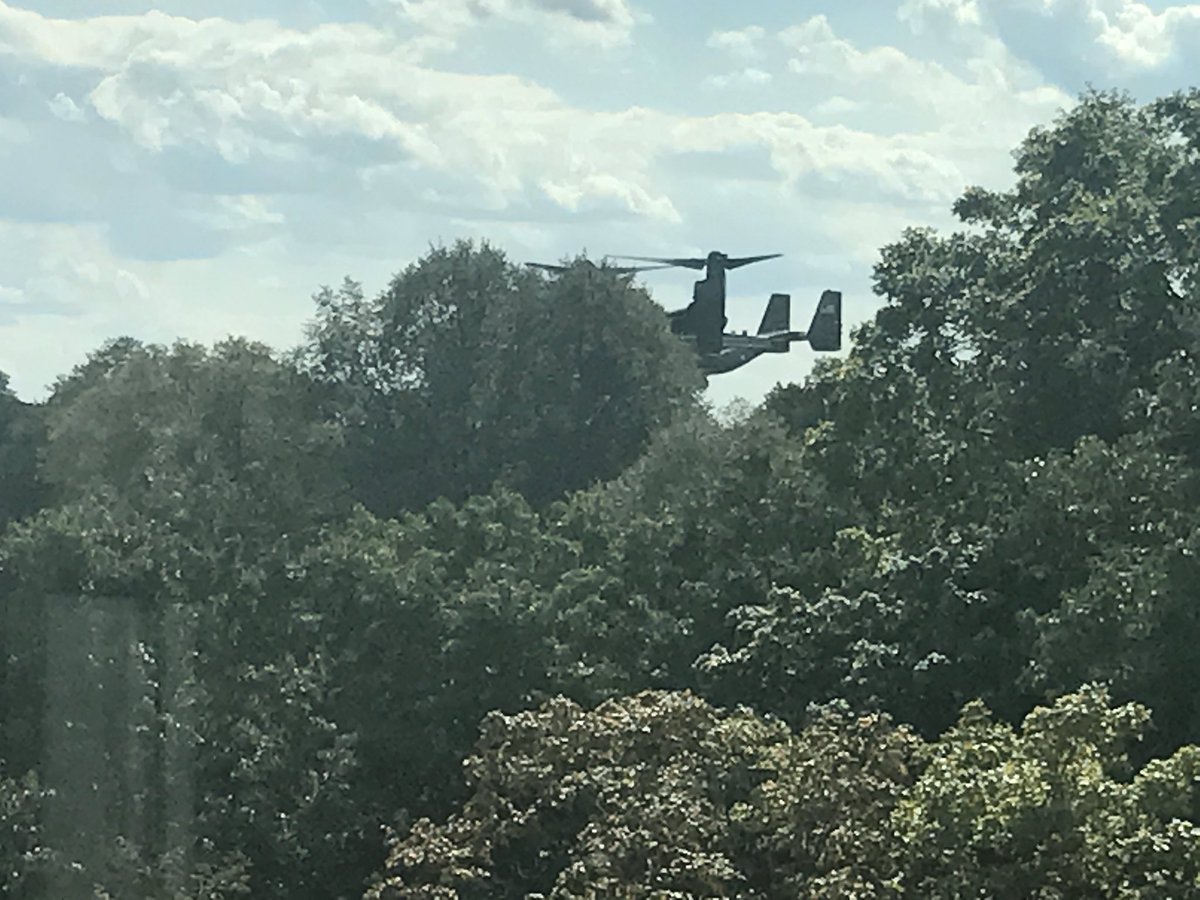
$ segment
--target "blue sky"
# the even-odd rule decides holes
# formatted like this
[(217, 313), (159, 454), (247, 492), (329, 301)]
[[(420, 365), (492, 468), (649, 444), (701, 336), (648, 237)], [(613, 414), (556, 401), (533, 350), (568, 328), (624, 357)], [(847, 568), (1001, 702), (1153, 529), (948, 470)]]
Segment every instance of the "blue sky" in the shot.
[[(1187, 86), (1200, 48), (1200, 5), (1128, 0), (846, 0), (838, 3), (678, 0), (103, 0), (0, 1), (0, 363), (20, 395), (32, 400), (106, 339), (123, 334), (166, 343), (178, 337), (209, 342), (240, 333), (284, 349), (299, 340), (315, 290), (350, 275), (374, 293), (433, 242), (485, 237), (519, 261), (589, 253), (680, 255), (719, 249), (737, 255), (779, 252), (786, 255), (731, 276), (730, 324), (752, 328), (769, 292), (790, 292), (796, 319), (804, 321), (822, 288), (842, 289), (851, 326), (879, 307), (869, 285), (878, 249), (912, 224), (951, 228), (950, 204), (971, 183), (1002, 189), (1011, 182), (1011, 152), (1028, 130), (1070, 106), (1084, 85), (1126, 88), (1144, 100)], [(800, 347), (712, 381), (711, 400), (758, 399), (775, 384), (804, 378), (813, 357)], [(690, 297), (690, 272), (648, 273), (652, 296), (673, 309)]]

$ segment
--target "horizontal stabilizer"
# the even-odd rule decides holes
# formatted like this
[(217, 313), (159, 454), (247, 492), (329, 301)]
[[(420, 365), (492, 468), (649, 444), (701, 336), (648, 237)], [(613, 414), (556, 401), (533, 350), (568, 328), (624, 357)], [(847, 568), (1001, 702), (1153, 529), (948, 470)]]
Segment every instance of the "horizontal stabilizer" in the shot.
[(816, 351), (836, 351), (841, 349), (842, 325), (842, 295), (840, 291), (827, 290), (822, 293), (818, 306), (807, 335), (810, 346)]
[(768, 304), (757, 333), (763, 335), (785, 332), (790, 331), (790, 295), (776, 293), (771, 295)]

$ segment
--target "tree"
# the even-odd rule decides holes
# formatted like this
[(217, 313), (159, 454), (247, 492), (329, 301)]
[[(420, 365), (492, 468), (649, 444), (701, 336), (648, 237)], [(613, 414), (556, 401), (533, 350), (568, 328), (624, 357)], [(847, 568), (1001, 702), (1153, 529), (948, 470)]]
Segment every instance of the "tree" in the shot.
[(345, 800), (355, 767), (354, 738), (334, 719), (327, 666), (295, 638), (288, 593), (290, 558), (283, 543), (224, 558), (151, 516), (99, 495), (49, 510), (11, 528), (0, 546), (0, 564), (11, 580), (6, 604), (27, 622), (5, 661), (5, 754), (38, 771), (43, 785), (55, 793), (43, 803), (48, 845), (74, 864), (51, 893), (70, 897), (96, 883), (121, 896), (231, 896), (294, 897), (300, 885), (321, 897), (349, 896), (369, 869), (358, 855), (366, 817)]
[(0, 532), (8, 522), (33, 514), (45, 501), (45, 492), (37, 471), (37, 453), (44, 440), (40, 410), (33, 405), (22, 403), (8, 387), (9, 377), (0, 371)]
[(320, 420), (313, 389), (307, 378), (259, 344), (231, 338), (211, 350), (181, 342), (170, 348), (126, 342), (109, 344), (57, 386), (46, 407), (48, 437), (43, 472), (60, 501), (70, 501), (104, 489), (135, 508), (171, 520), (176, 530), (185, 531), (191, 522), (202, 529), (218, 525), (214, 516), (236, 521), (239, 535), (246, 524), (268, 529), (277, 536), (315, 525), (338, 510), (343, 488), (335, 457), (341, 437), (337, 428)]
[[(861, 511), (853, 523), (868, 543), (887, 548), (880, 572), (864, 579), (852, 564), (828, 595), (810, 588), (791, 604), (747, 602), (742, 621), (762, 624), (758, 637), (736, 641), (722, 670), (730, 678), (765, 678), (770, 663), (754, 659), (776, 640), (796, 650), (805, 628), (816, 628), (838, 660), (874, 660), (854, 674), (856, 698), (884, 705), (927, 730), (943, 727), (921, 695), (946, 697), (943, 712), (979, 695), (1008, 720), (1021, 716), (1046, 690), (1067, 691), (1087, 677), (1110, 677), (1143, 702), (1161, 701), (1165, 746), (1196, 738), (1193, 712), (1168, 686), (1191, 683), (1169, 635), (1195, 635), (1182, 586), (1168, 591), (1149, 572), (1169, 561), (1146, 543), (1168, 541), (1174, 561), (1188, 545), (1187, 528), (1169, 525), (1194, 498), (1194, 480), (1180, 465), (1195, 466), (1193, 363), (1198, 305), (1195, 212), (1198, 134), (1195, 92), (1139, 107), (1118, 94), (1090, 92), (1051, 126), (1033, 130), (1017, 154), (1017, 185), (1010, 191), (967, 190), (954, 207), (966, 228), (946, 236), (912, 229), (882, 251), (874, 280), (887, 305), (857, 333), (848, 359), (820, 365), (807, 384), (778, 390), (766, 404), (804, 445), (804, 459), (841, 503)], [(1155, 636), (1147, 656), (1124, 634), (1130, 628)], [(1088, 663), (1072, 628), (1088, 635)]]
[[(939, 507), (952, 509), (972, 496), (981, 471), (993, 471), (1002, 460), (1022, 460), (1071, 447), (1087, 434), (1111, 440), (1145, 427), (1149, 400), (1158, 392), (1162, 365), (1190, 348), (1197, 299), (1195, 235), (1186, 201), (1197, 189), (1195, 101), (1182, 95), (1140, 108), (1118, 94), (1090, 92), (1050, 127), (1034, 129), (1017, 153), (1017, 185), (1010, 191), (967, 190), (953, 208), (968, 229), (943, 237), (927, 229), (910, 230), (882, 251), (874, 283), (888, 305), (857, 334), (848, 361), (821, 366), (809, 384), (782, 389), (768, 402), (821, 453), (823, 471), (876, 510), (899, 502), (910, 508), (935, 491)], [(906, 510), (902, 517), (920, 531), (928, 523)]]
[[(82, 863), (81, 876), (120, 894), (196, 890), (220, 897), (248, 888), (260, 896), (293, 895), (297, 882), (331, 898), (344, 888), (345, 838), (360, 824), (340, 800), (353, 765), (352, 738), (330, 721), (322, 669), (290, 643), (285, 565), (322, 524), (345, 509), (335, 456), (340, 434), (320, 418), (309, 379), (259, 345), (233, 339), (207, 349), (181, 343), (169, 349), (126, 341), (108, 346), (64, 380), (47, 403), (44, 472), (58, 503), (10, 529), (0, 551), (8, 595), (4, 603), (20, 626), (5, 658), (6, 718), (29, 739), (9, 746), (56, 791), (47, 813), (57, 823), (55, 838)], [(305, 817), (321, 821), (342, 836), (327, 837)], [(108, 810), (104, 822), (89, 827), (87, 813)], [(260, 738), (251, 754), (247, 730)]]
[(437, 248), (396, 276), (380, 297), (368, 302), (354, 282), (317, 294), (317, 317), (301, 355), (309, 372), (331, 391), (330, 414), (350, 427), (350, 458), (358, 497), (372, 510), (385, 515), (416, 509), (441, 496), (457, 502), (502, 482), (540, 505), (596, 480), (614, 477), (639, 454), (651, 432), (693, 397), (702, 381), (685, 348), (670, 335), (661, 312), (645, 295), (608, 270), (580, 261), (551, 282), (509, 263), (497, 249), (460, 242), (450, 248)]
[[(839, 562), (827, 551), (839, 529), (848, 526), (855, 515), (828, 489), (824, 478), (805, 463), (801, 449), (771, 417), (759, 415), (725, 426), (702, 413), (683, 417), (656, 435), (644, 456), (615, 481), (577, 496), (551, 514), (560, 533), (582, 545), (584, 562), (616, 579), (604, 595), (611, 603), (578, 604), (578, 615), (559, 622), (572, 630), (561, 634), (574, 659), (587, 662), (574, 679), (582, 690), (596, 684), (598, 663), (632, 674), (623, 691), (645, 688), (699, 689), (692, 663), (728, 634), (729, 611), (780, 586), (819, 591), (837, 583)], [(568, 681), (558, 681), (559, 689), (576, 699), (593, 701), (609, 695), (581, 694)]]
[(540, 505), (569, 491), (614, 478), (640, 456), (652, 434), (689, 406), (704, 383), (689, 349), (667, 330), (665, 316), (642, 289), (632, 287), (628, 280), (580, 258), (559, 276), (541, 283), (499, 323), (499, 352), (485, 369), (485, 389), (477, 394), (483, 421), (507, 423), (497, 436), (497, 453), (512, 464), (512, 484)]
[[(1200, 532), (1195, 521), (1197, 474), (1184, 460), (1165, 454), (1149, 435), (1134, 435), (1111, 446), (1092, 438), (1082, 441), (1072, 454), (1055, 454), (1030, 466), (1031, 499), (1023, 522), (1014, 521), (1013, 552), (1026, 554), (1015, 562), (1028, 573), (1031, 588), (1037, 578), (1061, 599), (1035, 617), (1037, 641), (1029, 681), (1053, 696), (1082, 681), (1103, 680), (1118, 696), (1155, 704), (1155, 732), (1151, 745), (1161, 753), (1200, 735), (1200, 709), (1196, 702), (1197, 683), (1193, 662), (1195, 640), (1200, 631), (1196, 607)], [(1032, 548), (1035, 533), (1043, 546)]]
[(307, 647), (328, 673), (338, 724), (355, 735), (358, 801), (364, 813), (384, 824), (403, 809), (439, 815), (456, 800), (449, 783), (470, 748), (479, 720), (491, 709), (515, 710), (531, 703), (545, 684), (547, 667), (544, 635), (546, 585), (562, 568), (556, 559), (564, 548), (543, 532), (536, 515), (518, 495), (506, 492), (475, 498), (457, 508), (444, 501), (395, 521), (380, 520), (362, 510), (304, 553), (293, 565), (288, 585), (294, 646)]
[(981, 703), (968, 704), (958, 724), (939, 741), (920, 750), (921, 776), (896, 806), (892, 819), (906, 888), (918, 896), (1028, 896), (1127, 897), (1191, 896), (1200, 888), (1200, 808), (1196, 789), (1200, 750), (1193, 745), (1132, 772), (1125, 752), (1147, 723), (1148, 709), (1132, 704), (1113, 708), (1105, 691), (1092, 685), (1028, 714), (1020, 730), (993, 720)]
[(855, 896), (884, 896), (891, 863), (881, 845), (891, 807), (909, 779), (904, 762), (914, 747), (913, 736), (879, 718), (854, 720), (831, 710), (799, 737), (778, 722), (761, 719), (746, 710), (722, 711), (687, 693), (646, 692), (603, 703), (590, 712), (560, 697), (516, 716), (489, 715), (466, 771), (474, 791), (469, 801), (442, 826), (423, 818), (392, 844), (386, 873), (367, 895), (377, 900), (406, 897), (579, 896), (593, 891), (622, 896), (805, 896), (841, 890)]
[(45, 895), (47, 877), (57, 872), (61, 864), (52, 850), (46, 845), (39, 820), (47, 794), (33, 771), (19, 778), (11, 778), (0, 760), (0, 889), (5, 897), (31, 899)]
[(374, 900), (414, 897), (577, 896), (596, 891), (632, 897), (691, 895), (752, 897), (1051, 896), (1125, 897), (1189, 896), (1200, 888), (1199, 751), (1194, 745), (1135, 769), (1125, 754), (1148, 720), (1148, 710), (1136, 705), (1112, 706), (1104, 690), (1090, 686), (1030, 713), (1019, 728), (994, 721), (983, 705), (972, 701), (944, 737), (927, 742), (882, 715), (855, 716), (839, 704), (813, 710), (808, 723), (795, 731), (743, 709), (722, 711), (687, 693), (646, 692), (585, 709), (559, 697), (517, 716), (490, 715), (465, 770), (473, 791), (462, 808), (440, 825), (423, 818), (392, 841), (387, 870), (367, 894)]

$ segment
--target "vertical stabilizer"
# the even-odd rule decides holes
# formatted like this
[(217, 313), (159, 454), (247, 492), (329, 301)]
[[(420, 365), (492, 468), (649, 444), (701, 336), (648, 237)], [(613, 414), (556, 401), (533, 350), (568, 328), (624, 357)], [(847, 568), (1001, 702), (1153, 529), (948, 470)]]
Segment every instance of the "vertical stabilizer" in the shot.
[(836, 351), (841, 349), (842, 323), (842, 295), (840, 291), (827, 290), (822, 293), (818, 306), (807, 335), (811, 348), (816, 351)]
[(758, 329), (758, 335), (764, 335), (786, 332), (790, 330), (790, 295), (776, 293), (771, 295), (765, 313)]

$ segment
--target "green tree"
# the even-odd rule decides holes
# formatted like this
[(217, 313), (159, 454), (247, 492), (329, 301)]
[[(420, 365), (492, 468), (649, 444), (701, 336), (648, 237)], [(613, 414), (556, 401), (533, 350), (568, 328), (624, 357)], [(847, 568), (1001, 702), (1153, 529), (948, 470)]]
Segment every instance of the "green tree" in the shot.
[(493, 247), (460, 242), (449, 248), (437, 248), (396, 276), (378, 299), (365, 300), (358, 285), (348, 281), (336, 292), (326, 288), (316, 296), (317, 314), (301, 356), (312, 375), (329, 389), (329, 414), (349, 427), (349, 451), (357, 495), (373, 511), (386, 515), (419, 508), (440, 496), (458, 502), (502, 482), (540, 505), (596, 480), (614, 477), (639, 454), (650, 434), (695, 394), (702, 382), (697, 369), (646, 294), (609, 271), (578, 260), (562, 277), (550, 280), (513, 265)]
[(215, 515), (236, 519), (238, 533), (247, 525), (279, 535), (310, 527), (337, 511), (343, 485), (336, 463), (340, 432), (320, 419), (315, 392), (307, 378), (261, 345), (231, 338), (211, 349), (180, 342), (171, 348), (120, 340), (105, 347), (58, 384), (45, 409), (48, 434), (43, 470), (58, 499), (69, 501), (103, 489), (137, 509), (169, 518), (178, 532), (192, 524), (216, 527)]
[(21, 402), (9, 388), (7, 375), (0, 371), (0, 532), (8, 522), (33, 514), (47, 499), (37, 471), (37, 453), (44, 440), (39, 407)]
[(301, 887), (315, 897), (352, 896), (370, 867), (355, 855), (365, 822), (346, 800), (355, 765), (354, 738), (333, 719), (326, 668), (293, 635), (287, 589), (290, 558), (281, 544), (225, 558), (164, 522), (100, 495), (56, 508), (13, 526), (0, 547), (0, 560), (12, 582), (8, 603), (28, 617), (27, 643), (13, 648), (6, 667), (16, 701), (5, 710), (5, 725), (22, 737), (6, 749), (23, 755), (56, 793), (45, 805), (49, 846), (78, 864), (57, 895), (70, 896), (95, 883), (119, 896), (296, 896)]
[(687, 693), (646, 692), (604, 703), (589, 712), (562, 697), (515, 716), (490, 715), (466, 771), (474, 792), (461, 811), (439, 826), (424, 818), (393, 842), (386, 873), (367, 895), (378, 899), (403, 897), (582, 896), (597, 892), (622, 896), (737, 896), (748, 897), (829, 895), (885, 896), (891, 863), (881, 849), (891, 808), (910, 779), (904, 762), (915, 746), (912, 735), (877, 718), (855, 720), (830, 710), (808, 731), (796, 737), (777, 721), (762, 720), (748, 711), (724, 712)]
[[(809, 660), (819, 652), (799, 646), (809, 627), (838, 662), (819, 671), (853, 688), (851, 697), (883, 705), (929, 732), (942, 728), (947, 711), (976, 696), (1013, 721), (1049, 689), (1064, 691), (1088, 677), (1116, 678), (1124, 695), (1161, 704), (1165, 746), (1196, 738), (1185, 694), (1191, 668), (1174, 651), (1141, 653), (1126, 632), (1154, 634), (1142, 647), (1169, 648), (1194, 636), (1183, 585), (1167, 593), (1148, 573), (1167, 567), (1154, 542), (1169, 541), (1174, 560), (1188, 544), (1187, 529), (1169, 525), (1189, 504), (1195, 489), (1179, 462), (1193, 464), (1196, 283), (1197, 101), (1194, 91), (1140, 107), (1119, 94), (1090, 92), (1048, 127), (1034, 129), (1017, 153), (1015, 188), (1005, 191), (967, 190), (954, 209), (967, 228), (946, 236), (912, 229), (882, 251), (874, 279), (886, 306), (856, 336), (849, 358), (820, 365), (807, 384), (780, 389), (766, 403), (803, 445), (803, 459), (841, 504), (860, 511), (852, 522), (867, 544), (885, 548), (882, 567), (859, 568), (854, 552), (827, 594), (813, 586), (785, 603), (748, 600), (722, 673), (747, 688), (767, 677), (772, 641)], [(1143, 559), (1135, 590), (1124, 585), (1133, 559)], [(1088, 634), (1089, 651), (1073, 640), (1074, 627)]]
[(1125, 752), (1147, 723), (1149, 710), (1133, 704), (1113, 708), (1104, 689), (1089, 687), (1030, 713), (1019, 730), (993, 719), (981, 703), (967, 705), (958, 724), (936, 743), (920, 750), (922, 774), (893, 811), (893, 821), (906, 889), (920, 896), (1059, 897), (1135, 897), (1194, 896), (1200, 889), (1200, 833), (1197, 779), (1200, 750), (1190, 745), (1133, 773)]
[(357, 803), (376, 823), (388, 823), (400, 810), (442, 815), (458, 801), (453, 785), (482, 717), (491, 709), (515, 711), (531, 703), (545, 689), (549, 667), (546, 634), (549, 596), (558, 577), (570, 568), (571, 548), (544, 531), (538, 517), (518, 494), (499, 492), (455, 507), (441, 500), (422, 513), (387, 522), (361, 510), (298, 558), (289, 575), (290, 618), (295, 624), (294, 645), (309, 647), (328, 672), (338, 724), (355, 735)]
[(796, 724), (803, 721), (809, 705), (843, 700), (862, 710), (887, 710), (932, 735), (949, 725), (957, 707), (980, 695), (999, 703), (1006, 715), (1020, 715), (1041, 695), (1015, 682), (1026, 672), (1034, 638), (1019, 633), (1012, 602), (989, 582), (994, 547), (955, 533), (942, 536), (920, 552), (906, 554), (897, 540), (874, 538), (859, 528), (841, 531), (826, 555), (840, 568), (841, 585), (813, 592), (778, 587), (756, 602), (744, 602), (729, 611), (730, 633), (697, 660), (696, 670), (707, 695), (721, 703), (745, 702)]
[(46, 845), (40, 820), (46, 793), (35, 773), (31, 771), (18, 778), (10, 777), (6, 768), (0, 760), (0, 893), (15, 900), (33, 899), (45, 895), (47, 877), (58, 870), (59, 863), (52, 849)]
[[(1162, 752), (1200, 735), (1200, 708), (1196, 704), (1197, 683), (1193, 665), (1194, 647), (1200, 626), (1196, 610), (1200, 532), (1195, 519), (1197, 475), (1183, 459), (1167, 455), (1146, 435), (1137, 435), (1110, 446), (1092, 438), (1081, 442), (1072, 455), (1057, 454), (1029, 465), (1031, 494), (1023, 522), (1014, 521), (1014, 553), (1025, 553), (1017, 562), (1026, 571), (1030, 589), (1039, 580), (1062, 598), (1036, 617), (1037, 644), (1030, 670), (1031, 682), (1055, 695), (1084, 680), (1105, 680), (1119, 696), (1155, 704), (1154, 748)], [(1042, 548), (1031, 547), (1034, 533), (1043, 541)]]
[[(692, 663), (717, 642), (728, 638), (729, 611), (766, 595), (775, 585), (817, 591), (837, 582), (839, 564), (827, 551), (839, 529), (853, 522), (853, 512), (828, 490), (825, 479), (804, 462), (802, 450), (769, 416), (758, 415), (724, 426), (703, 413), (683, 417), (656, 435), (645, 455), (614, 482), (576, 496), (553, 513), (557, 531), (581, 545), (584, 562), (617, 580), (604, 594), (612, 603), (580, 605), (576, 617), (560, 620), (566, 645), (587, 667), (579, 668), (576, 682), (583, 690), (596, 685), (594, 670), (599, 660), (633, 675), (618, 690), (698, 688)], [(579, 693), (568, 681), (558, 681), (559, 689), (582, 701), (611, 695)]]
[(1110, 440), (1142, 428), (1159, 386), (1159, 366), (1190, 349), (1196, 300), (1195, 206), (1186, 201), (1197, 192), (1195, 97), (1187, 94), (1142, 107), (1118, 94), (1091, 92), (1049, 127), (1034, 129), (1017, 152), (1016, 186), (1007, 192), (969, 188), (954, 206), (967, 229), (942, 237), (927, 229), (910, 230), (883, 250), (875, 271), (875, 289), (888, 303), (858, 334), (847, 361), (822, 365), (808, 385), (780, 389), (767, 404), (807, 438), (834, 484), (859, 494), (873, 511), (904, 507), (903, 518), (919, 531), (929, 523), (911, 512), (923, 496), (937, 495), (937, 506), (951, 512), (975, 495), (980, 473), (993, 471), (1001, 460), (1022, 460), (1071, 447), (1087, 434)]
[[(51, 811), (70, 850), (83, 854), (83, 877), (123, 895), (194, 889), (218, 897), (249, 890), (258, 896), (294, 896), (297, 884), (328, 898), (356, 888), (345, 870), (361, 862), (345, 852), (360, 823), (343, 799), (353, 765), (353, 740), (330, 717), (324, 672), (293, 640), (289, 613), (287, 563), (321, 525), (345, 509), (337, 461), (339, 431), (321, 419), (310, 380), (259, 345), (232, 339), (210, 350), (181, 343), (170, 349), (125, 340), (108, 345), (58, 385), (46, 408), (48, 439), (42, 468), (59, 504), (11, 528), (0, 553), (9, 592), (5, 606), (21, 624), (5, 662), (6, 717), (25, 737), (9, 747), (42, 773), (57, 792)], [(70, 810), (98, 789), (110, 813), (89, 839), (70, 824)], [(72, 740), (65, 728), (82, 717), (91, 723)], [(62, 694), (61, 683), (77, 684), (77, 700)], [(120, 835), (123, 851), (105, 845), (111, 832)], [(96, 774), (86, 785), (76, 772)]]
[(1136, 769), (1126, 753), (1146, 725), (1148, 710), (1137, 705), (1113, 706), (1103, 689), (1087, 687), (1030, 713), (1019, 728), (995, 721), (982, 705), (972, 701), (944, 737), (927, 743), (882, 715), (854, 716), (839, 704), (814, 710), (807, 725), (795, 731), (745, 710), (720, 710), (687, 693), (649, 692), (606, 702), (589, 711), (559, 697), (517, 716), (490, 715), (466, 771), (473, 793), (442, 825), (422, 818), (392, 840), (387, 869), (367, 895), (376, 898), (536, 895), (566, 898), (599, 892), (623, 896), (853, 897), (950, 896), (1029, 897), (1133, 897), (1190, 896), (1200, 889), (1199, 752), (1193, 745)]

